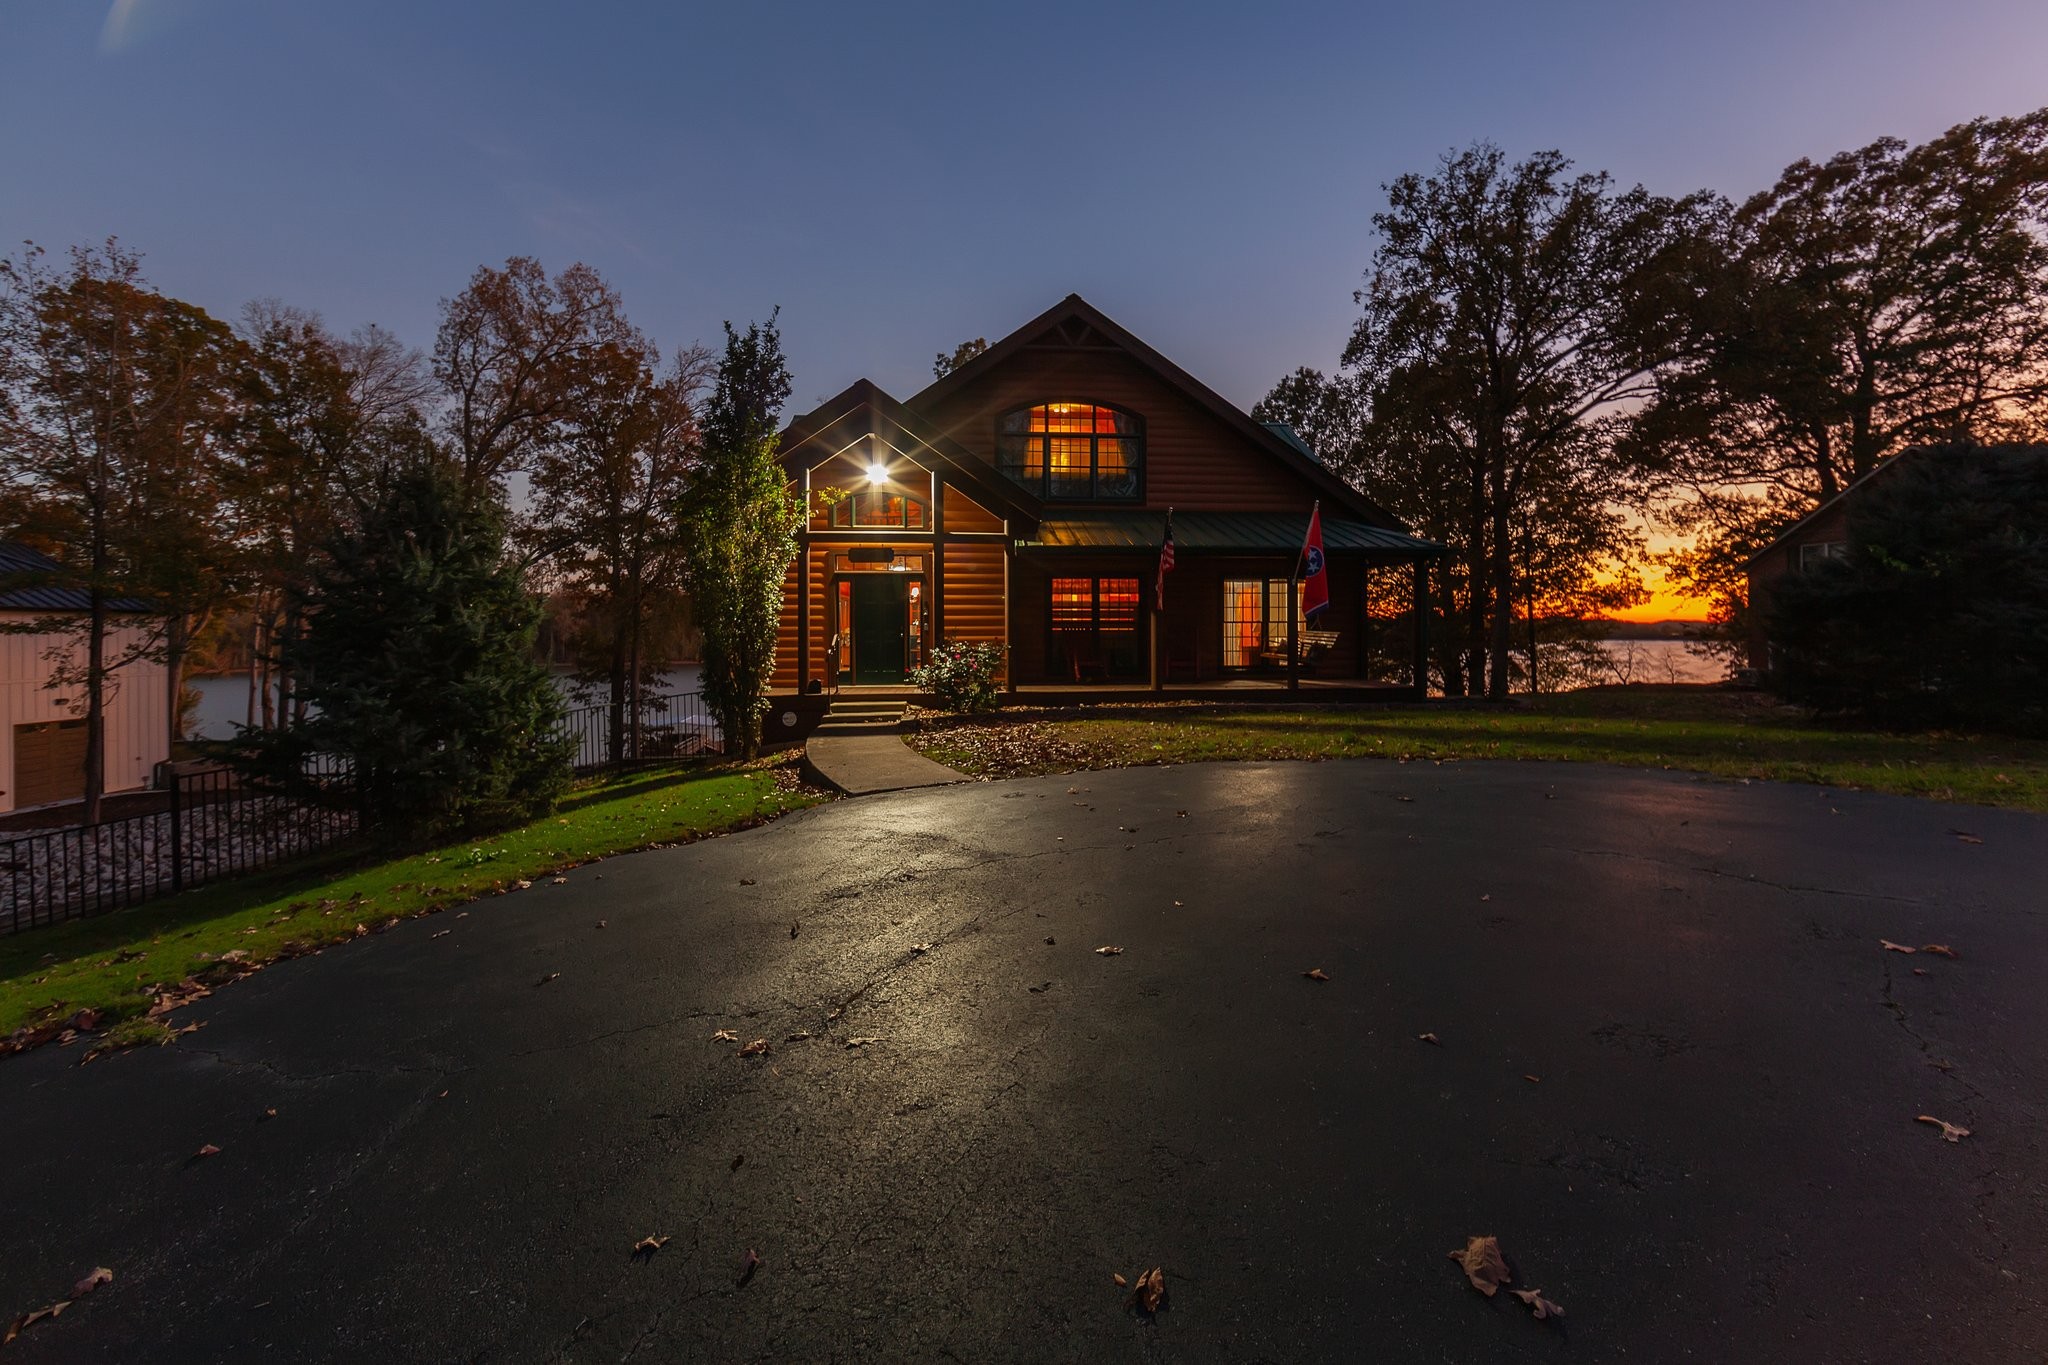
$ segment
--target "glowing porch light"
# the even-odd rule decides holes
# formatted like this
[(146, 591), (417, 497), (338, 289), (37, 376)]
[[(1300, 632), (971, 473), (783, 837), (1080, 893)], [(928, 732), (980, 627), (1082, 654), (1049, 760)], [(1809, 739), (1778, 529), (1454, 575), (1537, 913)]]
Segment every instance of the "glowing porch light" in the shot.
[(868, 465), (866, 473), (869, 484), (880, 485), (888, 480), (888, 470), (886, 465), (880, 462), (873, 462)]

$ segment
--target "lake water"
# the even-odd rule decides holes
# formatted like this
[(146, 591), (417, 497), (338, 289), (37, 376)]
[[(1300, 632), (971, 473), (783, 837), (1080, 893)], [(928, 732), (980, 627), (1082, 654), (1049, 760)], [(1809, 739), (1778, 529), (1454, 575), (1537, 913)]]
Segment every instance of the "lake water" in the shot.
[(1604, 680), (1611, 683), (1647, 683), (1716, 684), (1726, 680), (1727, 664), (1723, 659), (1702, 657), (1691, 652), (1684, 640), (1654, 639), (1650, 640), (1611, 640), (1603, 642), (1602, 649), (1608, 656), (1611, 676)]
[[(193, 739), (231, 739), (237, 727), (247, 723), (250, 692), (248, 677), (243, 674), (195, 677), (189, 681), (199, 695)], [(655, 690), (660, 695), (698, 691), (699, 668), (694, 664), (680, 664), (661, 674)], [(556, 673), (555, 680), (571, 706), (603, 703), (607, 694), (603, 684), (586, 688), (564, 673)]]

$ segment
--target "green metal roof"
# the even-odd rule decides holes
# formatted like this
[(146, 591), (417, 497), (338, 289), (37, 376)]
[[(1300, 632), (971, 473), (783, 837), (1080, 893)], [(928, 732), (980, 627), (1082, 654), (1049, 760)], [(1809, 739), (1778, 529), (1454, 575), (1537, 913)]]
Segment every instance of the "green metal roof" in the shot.
[[(1299, 550), (1307, 531), (1307, 518), (1301, 514), (1177, 511), (1172, 515), (1176, 551), (1220, 553), (1287, 553)], [(1024, 548), (1122, 550), (1157, 549), (1162, 541), (1166, 514), (1162, 511), (1087, 509), (1050, 509), (1040, 522), (1036, 539), (1019, 543)], [(1324, 547), (1330, 552), (1376, 552), (1387, 556), (1416, 557), (1440, 553), (1443, 546), (1365, 522), (1326, 515), (1323, 520)]]

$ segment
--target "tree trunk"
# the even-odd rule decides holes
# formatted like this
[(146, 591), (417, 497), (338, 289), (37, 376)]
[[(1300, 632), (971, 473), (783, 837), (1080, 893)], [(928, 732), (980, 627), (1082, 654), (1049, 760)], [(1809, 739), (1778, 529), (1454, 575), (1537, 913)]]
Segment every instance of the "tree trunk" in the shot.
[(106, 612), (103, 592), (96, 575), (90, 591), (86, 679), (87, 691), (86, 738), (81, 823), (89, 827), (99, 823), (104, 789), (105, 719), (104, 713)]
[(1508, 512), (1504, 490), (1500, 490), (1493, 511), (1493, 564), (1493, 607), (1491, 623), (1490, 660), (1487, 695), (1490, 700), (1505, 701), (1508, 695), (1513, 597), (1513, 562)]

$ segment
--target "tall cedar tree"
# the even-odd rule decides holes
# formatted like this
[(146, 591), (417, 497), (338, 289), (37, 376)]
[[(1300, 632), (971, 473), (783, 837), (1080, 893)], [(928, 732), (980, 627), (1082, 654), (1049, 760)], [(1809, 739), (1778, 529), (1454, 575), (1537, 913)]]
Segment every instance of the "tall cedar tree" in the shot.
[(1797, 161), (1770, 188), (1720, 216), (1690, 272), (1683, 362), (1666, 370), (1630, 444), (1673, 496), (1672, 524), (1696, 543), (1675, 562), (1676, 578), (1717, 601), (1724, 618), (1741, 611), (1743, 563), (1779, 531), (1904, 448), (1967, 434), (1982, 440), (2027, 427), (2048, 396), (2048, 109), (2020, 117), (1967, 122), (1917, 147), (1889, 137), (1820, 162)]
[(586, 357), (557, 422), (532, 459), (530, 508), (521, 535), (537, 555), (543, 557), (554, 585), (584, 606), (581, 626), (572, 637), (578, 677), (608, 685), (609, 750), (614, 763), (636, 750), (642, 691), (662, 661), (646, 657), (644, 646), (650, 616), (676, 616), (681, 584), (677, 504), (698, 440), (694, 401), (710, 368), (709, 354), (693, 347), (664, 367), (656, 347), (634, 332), (629, 341), (606, 343)]
[(1923, 448), (1873, 477), (1851, 504), (1848, 555), (1779, 581), (1772, 594), (1769, 624), (1777, 683), (1791, 700), (1825, 711), (1857, 713), (1882, 722), (1911, 725), (1958, 725), (2032, 734), (2048, 734), (2048, 445), (1963, 446)]
[(385, 474), (358, 526), (329, 543), (279, 643), (280, 658), (307, 704), (305, 720), (285, 730), (251, 736), (251, 767), (288, 791), (317, 800), (333, 796), (310, 773), (336, 757), (353, 777), (351, 796), (368, 827), (388, 841), (413, 843), (486, 831), (549, 811), (570, 777), (571, 741), (560, 733), (561, 697), (533, 648), (541, 610), (506, 550), (506, 521), (491, 499), (470, 496), (458, 469), (434, 459)]
[(704, 417), (702, 459), (681, 510), (685, 581), (703, 632), (702, 687), (707, 705), (720, 719), (728, 750), (751, 758), (760, 750), (760, 718), (767, 708), (766, 692), (775, 664), (776, 631), (786, 570), (796, 554), (802, 504), (787, 491), (787, 476), (776, 459), (778, 414), (791, 389), (774, 313), (765, 324), (751, 324), (743, 334), (725, 324), (726, 342), (713, 394)]
[[(182, 658), (193, 635), (230, 589), (229, 527), (221, 516), (221, 442), (231, 411), (229, 381), (238, 346), (229, 328), (197, 308), (151, 290), (136, 257), (111, 240), (99, 249), (73, 249), (66, 269), (51, 272), (37, 248), (0, 265), (0, 461), (16, 513), (87, 597), (86, 610), (56, 625), (78, 643), (53, 671), (47, 686), (82, 687), (86, 728), (83, 821), (97, 823), (104, 789), (106, 701), (124, 666), (146, 656), (166, 663), (170, 739), (179, 738)], [(138, 595), (162, 608), (150, 638), (110, 654), (110, 599)]]

